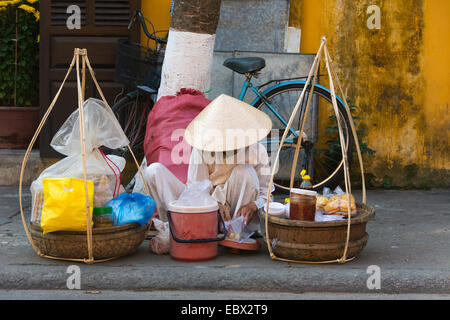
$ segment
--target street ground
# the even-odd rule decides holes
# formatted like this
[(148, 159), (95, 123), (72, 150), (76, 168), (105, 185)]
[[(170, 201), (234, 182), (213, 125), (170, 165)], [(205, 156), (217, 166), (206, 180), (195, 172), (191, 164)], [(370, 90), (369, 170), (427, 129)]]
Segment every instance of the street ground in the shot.
[(169, 291), (165, 290), (153, 291), (94, 291), (72, 290), (0, 290), (0, 300), (450, 300), (450, 294), (398, 294), (342, 293), (321, 293), (317, 292), (299, 293), (277, 292), (254, 292), (232, 291), (209, 291), (175, 290)]
[[(367, 246), (356, 259), (345, 264), (317, 265), (287, 263), (271, 260), (265, 247), (257, 254), (235, 255), (221, 247), (218, 257), (212, 261), (191, 263), (175, 261), (168, 255), (159, 256), (149, 252), (149, 241), (145, 240), (136, 253), (113, 261), (92, 265), (76, 263), (80, 270), (80, 290), (68, 290), (68, 267), (75, 263), (41, 258), (34, 252), (24, 232), (18, 207), (18, 188), (0, 186), (0, 298), (16, 297), (26, 299), (40, 297), (70, 299), (97, 299), (107, 298), (150, 299), (154, 296), (164, 299), (234, 299), (315, 299), (338, 299), (342, 296), (357, 300), (360, 295), (369, 299), (447, 299), (450, 292), (450, 189), (416, 190), (368, 190), (367, 202), (376, 208), (376, 217), (367, 224), (369, 239)], [(380, 288), (368, 289), (368, 267), (374, 265), (380, 268)], [(31, 196), (26, 188), (24, 198), (27, 220), (29, 217)], [(356, 199), (361, 197), (355, 191)]]

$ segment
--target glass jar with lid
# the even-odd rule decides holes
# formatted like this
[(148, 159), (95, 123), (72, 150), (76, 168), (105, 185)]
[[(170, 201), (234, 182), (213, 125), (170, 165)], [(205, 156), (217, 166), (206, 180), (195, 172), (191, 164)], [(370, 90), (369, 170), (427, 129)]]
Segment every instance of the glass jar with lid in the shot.
[(292, 188), (290, 194), (290, 209), (289, 218), (292, 220), (311, 221), (315, 221), (316, 204), (317, 192), (310, 190)]
[(94, 226), (95, 228), (106, 227), (110, 227), (114, 226), (114, 220), (112, 207), (95, 207), (93, 210), (93, 218)]

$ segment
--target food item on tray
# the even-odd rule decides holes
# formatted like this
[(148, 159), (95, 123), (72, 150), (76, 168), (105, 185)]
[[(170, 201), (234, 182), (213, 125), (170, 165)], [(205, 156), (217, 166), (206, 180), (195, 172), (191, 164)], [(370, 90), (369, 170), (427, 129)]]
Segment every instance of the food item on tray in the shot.
[(329, 200), (330, 202), (337, 201), (341, 198), (340, 197), (339, 195), (336, 195), (332, 196)]
[(331, 199), (330, 199), (327, 204), (324, 208), (326, 214), (335, 214), (339, 212), (340, 206), (340, 199), (336, 199), (332, 201)]
[[(340, 196), (341, 200), (343, 200), (347, 202), (348, 200), (348, 194), (344, 194)], [(350, 196), (350, 201), (353, 203), (355, 203), (355, 199), (353, 195), (351, 193)]]
[[(348, 212), (348, 208), (349, 204), (348, 199), (348, 195), (346, 194), (342, 194), (341, 196), (337, 195), (332, 197), (324, 208), (325, 214), (338, 214), (346, 216)], [(356, 211), (356, 204), (354, 196), (350, 194), (350, 207), (351, 213), (352, 215), (357, 212)]]
[(231, 231), (231, 232), (228, 233), (228, 238), (235, 240), (239, 240), (240, 236), (240, 235)]
[(329, 201), (328, 197), (324, 196), (317, 196), (316, 203), (317, 210), (318, 209), (322, 209), (327, 205)]
[[(341, 196), (340, 209), (340, 214), (347, 216), (348, 212), (348, 207), (349, 205), (348, 198), (347, 194), (345, 194)], [(356, 204), (355, 199), (353, 195), (350, 195), (350, 209), (352, 216), (356, 211)]]

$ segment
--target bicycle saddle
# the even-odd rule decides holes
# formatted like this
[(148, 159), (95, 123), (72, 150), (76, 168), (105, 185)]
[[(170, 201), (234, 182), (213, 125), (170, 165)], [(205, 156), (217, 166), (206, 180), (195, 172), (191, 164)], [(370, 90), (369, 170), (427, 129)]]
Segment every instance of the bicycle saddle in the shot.
[(247, 57), (243, 58), (231, 58), (224, 61), (223, 65), (228, 68), (232, 70), (241, 74), (249, 73), (258, 71), (264, 68), (265, 66), (265, 61), (263, 58), (257, 57)]

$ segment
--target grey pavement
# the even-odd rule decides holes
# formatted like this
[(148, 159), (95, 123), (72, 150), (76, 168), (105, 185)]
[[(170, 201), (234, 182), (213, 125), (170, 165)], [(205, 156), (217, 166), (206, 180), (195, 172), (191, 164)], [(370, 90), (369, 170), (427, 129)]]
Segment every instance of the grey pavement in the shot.
[[(353, 261), (343, 264), (317, 265), (288, 263), (271, 260), (265, 247), (257, 254), (235, 255), (221, 248), (218, 257), (211, 261), (190, 263), (173, 260), (169, 255), (158, 256), (149, 252), (149, 241), (145, 240), (136, 253), (113, 261), (91, 265), (77, 263), (81, 271), (81, 290), (88, 291), (203, 292), (238, 292), (237, 297), (247, 296), (252, 297), (257, 293), (273, 292), (300, 298), (299, 294), (312, 293), (329, 294), (346, 293), (350, 298), (358, 294), (381, 295), (403, 295), (413, 297), (430, 294), (434, 297), (448, 298), (450, 288), (450, 189), (435, 189), (427, 191), (415, 190), (368, 190), (367, 199), (369, 204), (375, 207), (377, 216), (366, 225), (370, 240), (362, 253)], [(11, 290), (67, 290), (68, 267), (74, 263), (41, 258), (34, 252), (24, 232), (18, 208), (18, 189), (13, 187), (0, 187), (0, 289), (2, 294)], [(381, 288), (369, 290), (367, 286), (368, 277), (367, 268), (373, 265), (379, 266), (381, 271)], [(29, 218), (31, 196), (25, 187), (24, 202), (26, 209), (25, 216)], [(356, 199), (361, 197), (355, 191)]]
[(224, 291), (176, 290), (140, 291), (113, 291), (109, 290), (103, 291), (98, 290), (94, 291), (76, 290), (67, 290), (0, 290), (0, 300), (108, 300), (227, 300), (330, 300), (450, 300), (450, 294), (407, 294), (343, 293), (344, 292), (330, 293), (313, 292), (303, 293), (275, 292)]

